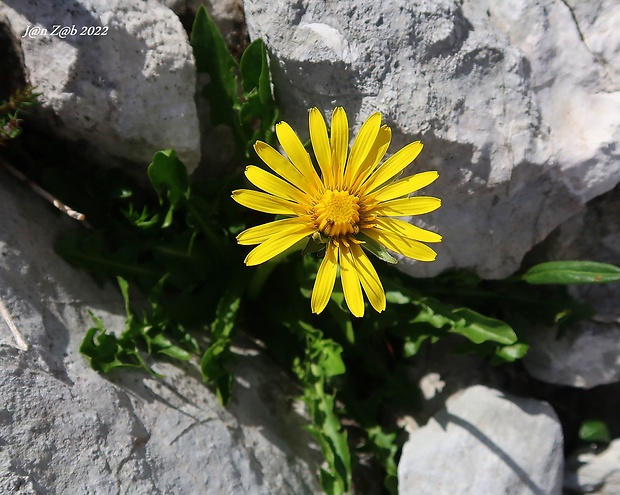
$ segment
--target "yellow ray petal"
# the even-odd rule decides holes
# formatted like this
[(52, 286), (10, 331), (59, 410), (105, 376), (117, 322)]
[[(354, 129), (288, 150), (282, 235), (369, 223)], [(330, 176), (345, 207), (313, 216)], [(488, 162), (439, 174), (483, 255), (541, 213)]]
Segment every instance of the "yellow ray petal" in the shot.
[(353, 256), (349, 248), (341, 244), (339, 248), (340, 256), (340, 272), (344, 295), (348, 307), (352, 314), (357, 317), (362, 317), (364, 314), (364, 303), (360, 281)]
[(421, 261), (434, 261), (437, 255), (435, 251), (421, 242), (404, 238), (392, 233), (370, 228), (368, 229), (362, 229), (363, 233), (391, 250), (413, 259)]
[(332, 154), (325, 121), (320, 111), (316, 108), (312, 108), (309, 113), (309, 126), (310, 136), (314, 152), (321, 171), (324, 184), (329, 188), (332, 184), (331, 155)]
[(354, 179), (374, 145), (381, 127), (381, 114), (378, 112), (371, 115), (362, 126), (353, 144), (348, 160), (345, 172), (345, 184), (352, 185)]
[(289, 183), (258, 167), (250, 165), (245, 170), (245, 175), (252, 184), (266, 192), (283, 199), (290, 200), (303, 204), (307, 202), (310, 198)]
[(349, 138), (348, 120), (345, 110), (341, 107), (336, 107), (333, 112), (331, 123), (331, 136), (330, 143), (333, 154), (332, 169), (336, 187), (341, 187), (348, 150)]
[(410, 164), (419, 154), (423, 147), (421, 141), (417, 141), (409, 144), (397, 152), (376, 169), (368, 179), (362, 186), (362, 190), (366, 193), (370, 193), (375, 189), (394, 177)]
[(242, 189), (233, 191), (232, 198), (238, 203), (248, 208), (267, 213), (280, 214), (290, 215), (288, 214), (302, 215), (307, 212), (297, 204), (262, 192)]
[(277, 235), (295, 225), (301, 225), (306, 224), (309, 220), (309, 216), (305, 221), (303, 217), (295, 217), (275, 221), (249, 228), (237, 235), (237, 242), (241, 245), (250, 245), (259, 244), (265, 241), (274, 235)]
[(291, 183), (304, 192), (309, 193), (310, 191), (302, 174), (283, 156), (276, 150), (266, 143), (258, 140), (254, 145), (254, 149), (259, 157), (276, 173)]
[(374, 267), (360, 246), (356, 244), (351, 244), (351, 251), (353, 255), (358, 275), (365, 293), (374, 309), (378, 312), (384, 311), (386, 307), (386, 296), (382, 284)]
[(432, 243), (441, 242), (442, 236), (434, 232), (413, 225), (401, 220), (390, 218), (377, 218), (374, 222), (379, 229), (413, 240)]
[(279, 233), (277, 236), (273, 236), (250, 251), (244, 261), (247, 266), (254, 266), (265, 262), (280, 254), (305, 237), (313, 233), (314, 229), (304, 226), (298, 226)]
[(376, 193), (372, 195), (376, 201), (387, 201), (407, 195), (425, 187), (435, 181), (439, 175), (437, 171), (427, 171), (410, 176), (378, 189)]
[(318, 314), (322, 312), (328, 303), (333, 290), (337, 272), (338, 262), (338, 247), (330, 241), (327, 245), (325, 256), (319, 268), (313, 289), (311, 299), (311, 304), (312, 312)]
[(295, 132), (287, 122), (281, 122), (276, 125), (276, 134), (281, 145), (288, 158), (304, 177), (309, 187), (316, 191), (321, 187), (320, 180), (312, 164), (310, 157), (299, 138)]
[(352, 189), (356, 194), (363, 182), (364, 182), (383, 158), (390, 144), (392, 135), (391, 130), (387, 125), (383, 125), (380, 129), (374, 144), (371, 150), (364, 161), (359, 170), (356, 177), (353, 177), (354, 184)]
[(441, 206), (441, 201), (439, 198), (424, 196), (414, 196), (416, 197), (397, 199), (380, 203), (372, 209), (371, 213), (381, 216), (398, 216), (419, 215), (431, 212), (437, 209)]

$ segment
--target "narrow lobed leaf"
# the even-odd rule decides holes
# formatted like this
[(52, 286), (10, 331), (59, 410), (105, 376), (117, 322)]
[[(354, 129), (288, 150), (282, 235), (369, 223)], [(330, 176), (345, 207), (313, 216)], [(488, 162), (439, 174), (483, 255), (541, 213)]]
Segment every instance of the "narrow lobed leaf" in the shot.
[(488, 317), (481, 314), (468, 308), (456, 308), (451, 313), (455, 320), (455, 324), (452, 331), (463, 335), (476, 344), (480, 344), (487, 341), (495, 342), (506, 345), (514, 344), (518, 339), (512, 328), (506, 323), (497, 319)]
[(537, 265), (529, 269), (526, 273), (522, 275), (522, 279), (530, 284), (596, 284), (614, 282), (620, 281), (620, 267), (613, 265), (604, 263), (589, 261), (553, 261)]

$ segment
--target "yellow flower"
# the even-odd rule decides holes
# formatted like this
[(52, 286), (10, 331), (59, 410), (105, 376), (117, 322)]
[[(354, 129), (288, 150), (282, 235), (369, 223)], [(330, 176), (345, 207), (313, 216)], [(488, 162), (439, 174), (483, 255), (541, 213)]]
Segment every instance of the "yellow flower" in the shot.
[(434, 171), (424, 172), (398, 180), (394, 180), (419, 154), (423, 146), (419, 141), (407, 145), (380, 165), (391, 140), (391, 129), (386, 125), (381, 125), (381, 113), (374, 113), (364, 123), (349, 153), (349, 133), (347, 116), (343, 108), (339, 107), (333, 111), (330, 136), (324, 119), (317, 107), (309, 111), (310, 138), (320, 171), (319, 175), (302, 143), (293, 129), (284, 121), (276, 125), (276, 135), (288, 159), (266, 143), (259, 141), (254, 144), (255, 151), (277, 176), (253, 165), (246, 167), (245, 174), (249, 181), (264, 192), (241, 189), (233, 191), (232, 198), (243, 206), (263, 212), (288, 216), (282, 219), (247, 229), (237, 236), (238, 244), (257, 245), (246, 257), (245, 264), (251, 266), (263, 263), (280, 254), (304, 238), (314, 235), (326, 241), (326, 252), (318, 271), (311, 298), (312, 311), (319, 314), (328, 304), (339, 271), (347, 306), (353, 315), (360, 317), (364, 314), (363, 290), (374, 309), (380, 313), (386, 306), (385, 292), (376, 271), (362, 248), (364, 236), (402, 255), (421, 261), (434, 261), (436, 252), (420, 241), (431, 243), (441, 241), (440, 235), (391, 217), (424, 214), (435, 210), (441, 206), (441, 199), (424, 196), (408, 197), (414, 192), (432, 183), (439, 175)]

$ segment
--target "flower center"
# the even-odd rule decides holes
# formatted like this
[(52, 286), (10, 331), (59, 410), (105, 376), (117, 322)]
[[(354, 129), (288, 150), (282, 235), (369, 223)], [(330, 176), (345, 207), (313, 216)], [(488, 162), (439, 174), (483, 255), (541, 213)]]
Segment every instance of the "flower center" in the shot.
[(345, 236), (358, 233), (360, 229), (359, 226), (360, 217), (359, 210), (359, 198), (346, 191), (337, 191), (327, 190), (313, 209), (313, 218), (315, 222), (315, 227), (324, 234), (332, 238)]

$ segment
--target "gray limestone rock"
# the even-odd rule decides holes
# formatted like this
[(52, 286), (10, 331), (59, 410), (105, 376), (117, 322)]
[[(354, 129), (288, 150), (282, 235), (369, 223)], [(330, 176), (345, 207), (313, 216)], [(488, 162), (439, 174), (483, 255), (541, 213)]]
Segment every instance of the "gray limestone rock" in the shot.
[(88, 275), (69, 266), (53, 252), (53, 239), (74, 221), (62, 215), (0, 169), (0, 402), (0, 493), (24, 495), (50, 493), (107, 495), (115, 493), (134, 494), (206, 493), (265, 494), (308, 494), (321, 493), (316, 473), (317, 457), (302, 429), (303, 419), (291, 408), (291, 397), (297, 394), (286, 376), (248, 343), (235, 350), (239, 356), (234, 399), (229, 408), (222, 407), (213, 393), (204, 386), (195, 369), (162, 362), (154, 363), (154, 369), (166, 376), (162, 381), (140, 372), (117, 372), (106, 378), (93, 371), (78, 350), (83, 334), (91, 324), (87, 311), (91, 310), (113, 330), (120, 328), (124, 319), (122, 298), (110, 286), (101, 291)]
[(103, 155), (148, 164), (156, 150), (175, 148), (191, 172), (200, 162), (200, 140), (198, 119), (194, 98), (196, 87), (195, 65), (188, 37), (179, 19), (172, 11), (153, 0), (104, 1), (100, 0), (2, 0), (0, 4), (0, 23), (6, 26), (21, 47), (27, 80), (41, 93), (42, 115), (53, 130), (74, 140), (84, 139), (93, 144)]
[(507, 494), (522, 495), (559, 495), (562, 489), (563, 441), (561, 427), (553, 409), (546, 403), (531, 399), (524, 399), (481, 386), (467, 388), (423, 427), (411, 434), (404, 447), (398, 469), (399, 493), (403, 495), (453, 495)]
[[(553, 0), (515, 2), (509, 1), (392, 0), (383, 2), (348, 0), (336, 2), (244, 0), (250, 37), (263, 37), (269, 47), (282, 117), (307, 137), (307, 109), (315, 105), (329, 113), (335, 105), (344, 105), (357, 128), (372, 111), (379, 110), (394, 132), (392, 152), (411, 140), (421, 139), (426, 145), (411, 171), (438, 169), (441, 178), (425, 192), (443, 198), (442, 209), (415, 221), (440, 231), (444, 237), (436, 262), (428, 264), (405, 261), (398, 266), (414, 275), (432, 275), (448, 268), (470, 268), (487, 278), (503, 278), (518, 269), (524, 255), (559, 225), (582, 208), (585, 202), (613, 188), (620, 180), (619, 142), (620, 138), (620, 82), (616, 76), (620, 61), (620, 31), (610, 28), (620, 15), (620, 3), (609, 1), (560, 2)], [(571, 3), (580, 4), (578, 10), (570, 10)]]

